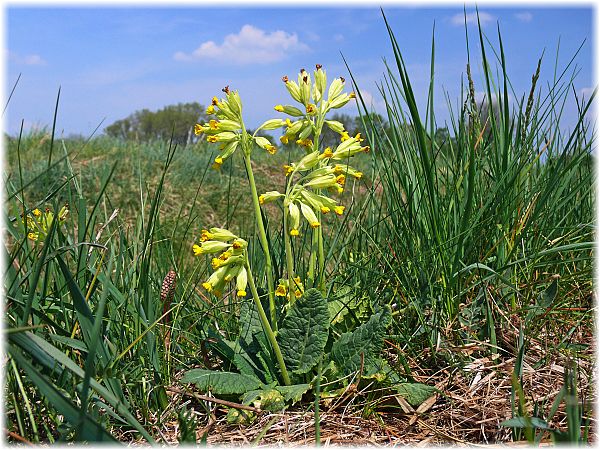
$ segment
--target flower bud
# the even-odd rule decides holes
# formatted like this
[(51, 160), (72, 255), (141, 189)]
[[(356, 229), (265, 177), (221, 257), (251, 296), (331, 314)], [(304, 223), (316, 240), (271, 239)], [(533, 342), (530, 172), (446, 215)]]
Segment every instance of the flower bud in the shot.
[(240, 97), (238, 91), (229, 91), (227, 94), (227, 98), (232, 112), (237, 116), (241, 116), (242, 108), (241, 98)]
[(262, 194), (259, 197), (259, 202), (260, 204), (264, 204), (272, 202), (276, 200), (281, 197), (284, 197), (284, 194), (280, 193), (277, 191), (269, 191)]
[(299, 109), (293, 106), (289, 105), (277, 105), (276, 107), (275, 105), (275, 110), (279, 111), (294, 117), (300, 117), (304, 115), (304, 113)]
[(227, 242), (233, 240), (237, 238), (237, 236), (228, 230), (226, 229), (216, 227), (212, 227), (209, 231), (205, 230), (202, 230), (202, 234), (201, 241), (210, 240), (215, 240), (223, 242)]
[(262, 148), (268, 151), (269, 153), (274, 154), (276, 150), (276, 148), (267, 138), (260, 136), (256, 136), (254, 139), (257, 145)]
[(307, 187), (318, 189), (334, 186), (337, 182), (336, 180), (336, 176), (332, 174), (326, 175), (319, 177), (317, 177), (304, 184), (304, 187), (309, 188)]
[(344, 128), (344, 124), (338, 121), (330, 120), (325, 120), (325, 124), (333, 131), (339, 134), (343, 133), (345, 131)]
[(328, 91), (328, 101), (331, 102), (337, 97), (340, 95), (343, 89), (344, 85), (344, 83), (341, 78), (335, 78), (333, 82), (331, 84)]
[[(218, 120), (217, 125), (217, 129), (220, 131), (236, 131), (240, 129), (241, 127), (240, 123), (237, 121), (226, 119), (223, 120), (219, 121)], [(209, 121), (212, 123), (213, 121), (214, 120)]]
[(225, 145), (221, 151), (220, 157), (224, 160), (231, 156), (235, 151), (236, 150), (238, 145), (239, 145), (239, 140), (235, 140), (225, 144)]
[(301, 211), (303, 215), (309, 223), (312, 228), (316, 228), (320, 226), (320, 223), (314, 212), (311, 207), (300, 201), (300, 205)]
[(310, 97), (311, 83), (310, 76), (303, 68), (299, 74), (298, 79), (298, 83), (300, 90), (300, 102), (306, 105), (309, 103)]
[(345, 93), (338, 96), (333, 100), (329, 100), (329, 107), (332, 109), (336, 109), (340, 108), (344, 106), (349, 102), (351, 98), (348, 94)]
[(218, 241), (214, 241), (210, 240), (212, 241), (207, 241), (203, 242), (200, 246), (196, 245), (193, 246), (194, 255), (198, 256), (202, 254), (208, 254), (217, 253), (231, 247), (231, 245), (225, 242)]
[[(290, 220), (289, 222), (290, 234), (298, 236), (298, 232), (300, 221), (300, 211), (298, 207), (294, 202), (290, 202), (288, 207)], [(297, 232), (294, 234), (294, 230)]]
[(311, 169), (318, 164), (319, 160), (318, 157), (320, 152), (317, 150), (305, 156), (300, 160), (296, 166), (297, 171), (302, 171)]
[(246, 295), (246, 288), (248, 281), (248, 275), (246, 270), (245, 267), (241, 267), (241, 268), (236, 278), (236, 282), (237, 296), (240, 297), (245, 297)]
[(298, 102), (302, 103), (300, 89), (297, 83), (296, 82), (287, 80), (287, 77), (284, 77), (284, 80), (286, 87), (292, 98)]
[(263, 129), (266, 130), (272, 130), (285, 126), (285, 121), (284, 121), (280, 119), (272, 119), (265, 121), (256, 131)]
[(312, 97), (314, 101), (314, 102), (318, 104), (322, 99), (322, 93), (318, 88), (316, 82), (313, 84), (312, 93)]
[(314, 74), (316, 89), (319, 92), (321, 96), (322, 97), (325, 91), (326, 86), (327, 82), (326, 77), (326, 73), (324, 69), (319, 65), (317, 65)]
[(310, 121), (306, 120), (302, 122), (303, 126), (300, 132), (298, 137), (301, 139), (305, 139), (312, 133), (313, 129), (312, 123)]

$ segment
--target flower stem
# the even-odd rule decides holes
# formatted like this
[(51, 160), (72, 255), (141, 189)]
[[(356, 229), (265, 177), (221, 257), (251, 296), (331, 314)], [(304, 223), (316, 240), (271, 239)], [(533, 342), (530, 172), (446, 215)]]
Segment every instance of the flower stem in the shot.
[(290, 298), (290, 302), (293, 298), (294, 286), (293, 256), (291, 242), (289, 234), (288, 226), (289, 208), (284, 206), (284, 234), (284, 239), (286, 258), (286, 265), (288, 277), (288, 291)]
[(259, 238), (265, 257), (265, 261), (268, 291), (269, 295), (269, 299), (270, 319), (273, 329), (277, 330), (276, 307), (274, 294), (275, 290), (273, 278), (272, 263), (265, 229), (261, 213), (260, 205), (255, 182), (250, 159), (250, 152), (244, 151), (244, 161), (251, 190), (256, 220), (258, 226)]
[(257, 308), (264, 331), (272, 347), (279, 365), (283, 380), (285, 385), (290, 385), (291, 383), (280, 348), (277, 342), (273, 331), (270, 325), (264, 310), (260, 301), (248, 260), (246, 258), (245, 267), (248, 274), (248, 279), (253, 299)]

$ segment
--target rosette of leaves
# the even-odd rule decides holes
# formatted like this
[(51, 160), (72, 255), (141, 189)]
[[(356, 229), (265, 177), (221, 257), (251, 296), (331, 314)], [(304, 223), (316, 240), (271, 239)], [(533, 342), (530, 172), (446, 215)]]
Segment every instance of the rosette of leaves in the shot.
[(333, 332), (331, 325), (332, 317), (329, 304), (318, 289), (309, 289), (290, 306), (282, 320), (277, 339), (292, 381), (292, 386), (280, 386), (278, 372), (274, 357), (261, 327), (257, 311), (253, 303), (244, 300), (240, 306), (239, 335), (235, 341), (227, 340), (215, 331), (210, 331), (212, 349), (231, 365), (228, 371), (194, 369), (187, 372), (181, 381), (195, 383), (200, 390), (221, 396), (233, 396), (244, 404), (252, 404), (265, 410), (281, 410), (288, 404), (298, 402), (315, 381), (317, 366), (320, 360), (326, 369), (323, 376), (334, 380), (362, 370), (361, 376), (394, 384), (401, 381), (399, 377), (381, 356), (384, 336), (391, 321), (391, 312), (388, 306), (377, 307), (367, 321), (344, 333)]

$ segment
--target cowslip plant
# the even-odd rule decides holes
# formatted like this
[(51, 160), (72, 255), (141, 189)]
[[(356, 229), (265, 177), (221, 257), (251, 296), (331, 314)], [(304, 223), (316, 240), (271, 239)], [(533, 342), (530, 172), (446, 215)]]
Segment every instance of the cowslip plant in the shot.
[[(327, 214), (343, 215), (346, 209), (335, 196), (343, 192), (347, 179), (361, 179), (362, 173), (348, 163), (355, 154), (370, 151), (359, 134), (351, 137), (340, 122), (325, 119), (328, 113), (347, 104), (356, 95), (344, 92), (345, 79), (335, 78), (328, 87), (325, 70), (318, 64), (312, 76), (302, 68), (296, 81), (282, 78), (295, 105), (276, 105), (275, 110), (289, 117), (268, 119), (252, 135), (247, 132), (242, 117), (242, 104), (239, 94), (225, 87), (223, 100), (214, 97), (206, 112), (217, 117), (195, 127), (196, 134), (206, 134), (206, 141), (220, 145), (213, 166), (216, 170), (240, 148), (246, 167), (260, 243), (265, 259), (269, 317), (261, 300), (250, 266), (248, 242), (229, 230), (217, 227), (202, 230), (199, 242), (193, 245), (194, 255), (211, 255), (213, 272), (202, 285), (209, 293), (218, 296), (233, 292), (240, 301), (239, 334), (235, 341), (226, 340), (217, 330), (208, 330), (213, 350), (239, 372), (194, 369), (187, 372), (182, 381), (196, 383), (201, 389), (222, 395), (239, 395), (244, 404), (253, 403), (263, 409), (282, 409), (287, 402), (298, 401), (319, 375), (343, 380), (359, 370), (363, 378), (383, 379), (389, 376), (394, 379), (391, 369), (380, 356), (385, 332), (391, 321), (391, 312), (388, 306), (372, 305), (372, 314), (367, 321), (344, 333), (337, 332), (332, 325), (340, 312), (326, 299), (324, 238), (322, 217)], [(281, 144), (295, 143), (305, 153), (283, 167), (286, 180), (284, 192), (271, 190), (258, 195), (250, 162), (252, 150), (257, 146), (273, 154), (278, 148), (268, 139), (256, 134), (261, 130), (273, 130), (283, 128)], [(261, 206), (281, 201), (285, 260), (285, 273), (276, 286)], [(296, 273), (303, 252), (293, 252), (293, 240), (305, 233), (309, 234), (310, 250), (307, 273)], [(325, 126), (340, 134), (338, 146), (321, 149), (320, 137)], [(283, 298), (285, 314), (277, 325), (276, 298)]]

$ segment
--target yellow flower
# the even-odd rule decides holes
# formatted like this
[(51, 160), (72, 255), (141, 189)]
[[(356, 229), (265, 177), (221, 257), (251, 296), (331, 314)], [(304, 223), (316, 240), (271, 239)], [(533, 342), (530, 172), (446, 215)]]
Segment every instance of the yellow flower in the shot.
[(356, 94), (353, 92), (352, 91), (349, 95), (349, 98), (353, 99), (356, 98)]
[(330, 158), (333, 156), (333, 152), (331, 148), (330, 147), (326, 147), (323, 152), (319, 157), (319, 159), (323, 159)]
[(310, 226), (313, 228), (317, 228), (321, 225), (320, 224), (319, 222), (313, 222), (309, 224), (311, 225)]
[(205, 282), (201, 284), (208, 292), (212, 292), (213, 288), (212, 284), (208, 283), (209, 282)]
[(293, 126), (293, 124), (289, 118), (286, 118), (285, 123), (285, 125), (289, 128)]
[(289, 140), (289, 137), (285, 135), (283, 135), (280, 137), (280, 141), (284, 144), (288, 144)]
[(299, 233), (298, 229), (295, 229), (295, 228), (291, 230), (290, 233), (291, 236), (298, 236), (299, 234)]
[(195, 135), (199, 135), (202, 134), (204, 130), (203, 129), (202, 125), (198, 124), (195, 124), (194, 129), (194, 131)]
[(212, 239), (212, 234), (207, 230), (203, 229), (201, 232), (201, 234), (200, 241), (203, 242)]
[(218, 140), (217, 136), (213, 135), (211, 136), (207, 136), (207, 141), (211, 143), (216, 143)]
[(285, 286), (281, 284), (279, 284), (276, 289), (275, 294), (275, 296), (279, 296), (284, 297), (287, 295)]
[(287, 165), (283, 165), (283, 166), (285, 173), (286, 176), (289, 176), (294, 170), (293, 166)]
[(219, 122), (217, 120), (211, 119), (209, 122), (210, 129), (213, 130), (218, 130), (219, 126)]
[(335, 206), (334, 209), (335, 213), (339, 215), (342, 215), (344, 213), (345, 207), (346, 206)]
[(296, 298), (300, 298), (302, 296), (302, 292), (300, 290), (296, 290), (295, 292), (295, 296)]
[(214, 161), (216, 165), (222, 165), (223, 163), (223, 158), (219, 156), (217, 156)]
[(27, 235), (30, 240), (37, 241), (39, 236), (39, 233), (31, 232)]
[(42, 212), (38, 209), (37, 208), (33, 210), (33, 212), (34, 216), (38, 217), (42, 215)]
[(349, 139), (350, 139), (350, 137), (347, 131), (343, 131), (345, 132), (341, 133), (341, 142), (343, 142)]
[(266, 195), (262, 194), (259, 197), (259, 202), (261, 205), (264, 204), (264, 200), (265, 196)]
[(216, 270), (218, 268), (222, 265), (223, 261), (221, 259), (217, 258), (213, 258), (211, 262), (212, 267)]
[(323, 214), (326, 214), (330, 212), (331, 210), (330, 208), (326, 206), (322, 206), (320, 209)]
[(213, 96), (211, 103), (211, 105), (215, 106), (219, 103), (219, 99), (215, 96)]
[(232, 253), (229, 251), (225, 251), (227, 252), (223, 252), (219, 257), (220, 260), (224, 261), (231, 257)]
[(353, 175), (356, 179), (360, 179), (363, 175), (363, 173), (359, 171), (356, 171)]
[(200, 246), (196, 244), (194, 244), (192, 248), (195, 256), (200, 256), (198, 255), (202, 254), (202, 250)]
[(345, 175), (341, 174), (336, 177), (336, 182), (341, 185), (344, 186), (345, 184)]
[(281, 105), (276, 105), (274, 108), (275, 110), (279, 112), (283, 112), (284, 110), (283, 106)]
[(295, 142), (299, 145), (308, 148), (308, 147), (312, 147), (313, 144), (311, 140), (309, 139), (299, 139)]
[(313, 104), (308, 103), (310, 104), (306, 105), (306, 110), (307, 114), (312, 115), (316, 113), (316, 106)]
[(247, 294), (245, 290), (238, 290), (237, 292), (237, 296), (240, 297), (245, 297)]
[(270, 154), (275, 154), (277, 149), (276, 148), (274, 145), (268, 144), (270, 145), (266, 145), (265, 148)]
[(209, 115), (215, 114), (216, 110), (215, 111), (214, 104), (213, 106), (212, 104), (208, 106), (205, 112), (208, 116)]
[(342, 194), (344, 190), (344, 187), (342, 185), (338, 184), (336, 184), (337, 192), (338, 194)]

